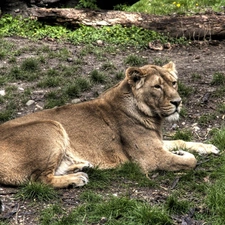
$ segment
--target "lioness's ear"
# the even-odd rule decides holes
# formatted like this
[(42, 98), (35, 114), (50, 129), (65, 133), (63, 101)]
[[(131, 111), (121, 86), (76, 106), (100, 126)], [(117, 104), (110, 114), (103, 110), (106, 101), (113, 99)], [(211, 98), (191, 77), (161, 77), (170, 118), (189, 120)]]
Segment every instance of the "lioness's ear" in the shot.
[(175, 64), (171, 61), (169, 63), (163, 66), (163, 68), (167, 69), (177, 80), (178, 76), (177, 78), (177, 72)]
[(142, 71), (137, 67), (131, 67), (126, 70), (126, 75), (128, 82), (131, 86), (136, 87), (136, 89), (138, 89), (143, 86), (145, 79), (145, 77)]

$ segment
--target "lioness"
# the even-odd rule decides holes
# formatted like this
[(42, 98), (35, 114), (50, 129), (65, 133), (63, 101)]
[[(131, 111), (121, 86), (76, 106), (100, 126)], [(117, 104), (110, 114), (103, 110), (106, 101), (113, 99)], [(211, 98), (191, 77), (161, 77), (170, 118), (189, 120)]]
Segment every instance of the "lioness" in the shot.
[(174, 171), (195, 168), (196, 160), (193, 154), (183, 151), (179, 151), (183, 154), (175, 154), (169, 151), (174, 148), (183, 149), (189, 148), (200, 153), (218, 153), (218, 149), (214, 145), (180, 141), (162, 141), (162, 124), (164, 120), (177, 120), (181, 107), (181, 99), (177, 91), (177, 74), (174, 63), (170, 62), (162, 67), (151, 65), (140, 67), (131, 67), (126, 70), (126, 78), (94, 100), (82, 103), (68, 105), (35, 113), (6, 122), (0, 126), (0, 183), (7, 185), (19, 185), (30, 180), (43, 182), (58, 188), (66, 187), (70, 185), (81, 186), (88, 182), (88, 177), (86, 173), (80, 172), (84, 167), (97, 166), (101, 168), (113, 168), (124, 162), (131, 161), (138, 163), (144, 172), (158, 169)]

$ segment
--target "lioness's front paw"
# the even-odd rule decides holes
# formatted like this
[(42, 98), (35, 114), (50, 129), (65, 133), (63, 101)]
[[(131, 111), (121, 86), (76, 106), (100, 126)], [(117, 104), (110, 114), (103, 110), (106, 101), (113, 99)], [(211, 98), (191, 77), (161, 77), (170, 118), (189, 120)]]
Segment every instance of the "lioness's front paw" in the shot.
[(89, 181), (88, 176), (86, 173), (80, 172), (78, 172), (74, 174), (75, 179), (74, 180), (72, 183), (72, 185), (78, 187), (86, 185), (88, 182)]
[(219, 149), (215, 146), (211, 144), (200, 144), (197, 149), (197, 152), (202, 155), (214, 153), (212, 154), (219, 154)]

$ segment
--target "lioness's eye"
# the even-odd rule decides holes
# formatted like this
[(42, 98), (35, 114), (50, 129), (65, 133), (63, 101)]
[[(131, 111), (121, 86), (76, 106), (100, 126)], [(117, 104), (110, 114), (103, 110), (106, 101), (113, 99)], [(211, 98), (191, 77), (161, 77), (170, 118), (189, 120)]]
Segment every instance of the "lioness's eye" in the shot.
[(159, 89), (162, 87), (159, 85), (155, 85), (154, 88)]
[(173, 87), (174, 86), (178, 83), (175, 81), (173, 82), (172, 83)]

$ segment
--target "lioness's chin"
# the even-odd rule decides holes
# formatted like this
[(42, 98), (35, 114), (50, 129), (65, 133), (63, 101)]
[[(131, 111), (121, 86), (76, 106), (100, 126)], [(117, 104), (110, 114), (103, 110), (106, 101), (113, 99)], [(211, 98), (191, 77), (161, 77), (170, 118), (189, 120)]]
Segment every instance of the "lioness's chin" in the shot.
[(175, 113), (167, 117), (166, 118), (167, 121), (171, 122), (179, 120), (179, 114), (180, 113), (176, 112)]

